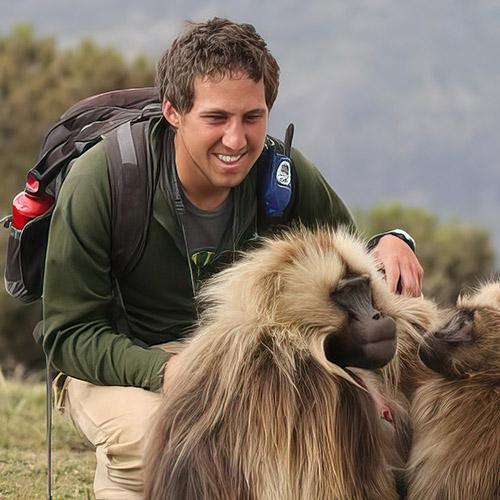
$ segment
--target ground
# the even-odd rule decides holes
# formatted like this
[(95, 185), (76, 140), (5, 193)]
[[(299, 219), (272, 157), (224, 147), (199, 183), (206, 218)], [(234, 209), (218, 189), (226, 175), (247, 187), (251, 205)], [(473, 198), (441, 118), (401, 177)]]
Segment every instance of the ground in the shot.
[[(45, 499), (47, 495), (47, 449), (45, 435), (45, 385), (41, 382), (4, 379), (0, 371), (0, 499), (25, 500)], [(72, 426), (63, 419), (61, 415), (54, 414), (54, 423), (53, 477), (54, 477), (53, 497), (58, 500), (69, 499), (93, 499), (92, 489), (93, 473), (95, 466), (95, 459), (93, 451), (86, 447)]]

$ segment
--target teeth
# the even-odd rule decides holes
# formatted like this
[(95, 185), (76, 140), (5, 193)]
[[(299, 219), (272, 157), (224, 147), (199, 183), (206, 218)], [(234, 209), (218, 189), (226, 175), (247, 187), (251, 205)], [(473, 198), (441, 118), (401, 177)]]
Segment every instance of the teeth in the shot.
[(217, 157), (222, 161), (226, 163), (231, 163), (236, 161), (240, 159), (242, 155), (233, 156), (227, 155), (223, 155), (217, 154)]

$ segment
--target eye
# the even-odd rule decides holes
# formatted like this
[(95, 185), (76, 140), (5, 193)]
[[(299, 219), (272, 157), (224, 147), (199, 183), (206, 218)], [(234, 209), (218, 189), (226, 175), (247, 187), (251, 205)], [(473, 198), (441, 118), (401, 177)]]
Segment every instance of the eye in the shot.
[(255, 114), (253, 115), (249, 115), (245, 116), (245, 121), (250, 122), (248, 123), (253, 123), (258, 121), (258, 120), (263, 116), (259, 114)]
[(381, 314), (373, 308), (372, 296), (369, 277), (364, 275), (359, 275), (347, 274), (344, 278), (339, 281), (335, 290), (330, 293), (330, 297), (333, 302), (347, 313), (350, 319), (358, 319), (359, 317), (368, 315), (376, 320), (375, 316)]
[(342, 295), (347, 293), (351, 293), (356, 290), (362, 289), (364, 290), (369, 289), (370, 285), (370, 277), (367, 275), (359, 275), (352, 273), (347, 273), (338, 283), (334, 290), (330, 294), (332, 298), (338, 295)]
[(462, 310), (464, 309), (455, 312), (443, 327), (436, 331), (435, 336), (437, 338), (451, 346), (458, 346), (470, 344), (474, 341), (474, 310)]
[(476, 311), (474, 310), (464, 310), (461, 317), (462, 321), (462, 325), (467, 326), (473, 325)]
[(210, 114), (208, 115), (203, 115), (203, 119), (209, 122), (210, 123), (222, 123), (227, 119), (226, 115), (220, 114)]

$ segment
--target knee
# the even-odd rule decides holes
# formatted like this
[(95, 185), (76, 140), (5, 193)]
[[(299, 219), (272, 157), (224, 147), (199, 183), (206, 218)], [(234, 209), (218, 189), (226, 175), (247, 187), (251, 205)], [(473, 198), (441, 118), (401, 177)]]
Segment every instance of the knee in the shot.
[(106, 458), (106, 466), (109, 471), (110, 477), (116, 477), (117, 480), (123, 480), (127, 481), (130, 477), (132, 482), (137, 482), (142, 484), (142, 471), (144, 459), (144, 454), (149, 431), (152, 425), (153, 417), (157, 406), (150, 403), (146, 406), (141, 406), (137, 407), (118, 422), (117, 425), (107, 437), (100, 447)]
[(144, 486), (143, 468), (145, 443), (144, 422), (141, 428), (128, 429), (124, 427), (96, 448), (97, 467), (94, 487), (97, 498), (113, 498), (131, 500), (141, 499)]
[(94, 481), (94, 491), (96, 500), (141, 500), (143, 497), (143, 483), (142, 464), (140, 457), (124, 456), (120, 454), (114, 455), (113, 450), (102, 446), (96, 447), (96, 455), (97, 463)]

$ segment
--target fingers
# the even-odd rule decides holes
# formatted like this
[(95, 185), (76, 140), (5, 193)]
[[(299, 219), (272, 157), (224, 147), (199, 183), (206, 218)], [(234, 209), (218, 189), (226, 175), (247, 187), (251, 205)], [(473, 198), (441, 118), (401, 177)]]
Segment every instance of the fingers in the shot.
[(391, 235), (383, 236), (373, 251), (374, 255), (381, 264), (385, 272), (385, 277), (389, 290), (394, 293), (401, 293), (408, 296), (417, 297), (421, 295), (423, 282), (423, 270), (415, 254), (406, 243)]
[(408, 261), (401, 262), (400, 267), (401, 291), (402, 294), (414, 297), (420, 296), (422, 292), (423, 276), (423, 270), (416, 258)]
[(386, 282), (389, 289), (392, 293), (396, 293), (400, 279), (401, 273), (398, 259), (392, 257), (390, 258), (386, 258), (383, 264), (385, 275)]

